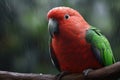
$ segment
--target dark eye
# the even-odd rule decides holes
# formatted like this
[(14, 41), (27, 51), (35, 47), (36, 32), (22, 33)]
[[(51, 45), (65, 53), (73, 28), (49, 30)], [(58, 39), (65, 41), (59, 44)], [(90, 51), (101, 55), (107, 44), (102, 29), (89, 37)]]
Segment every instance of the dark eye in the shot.
[(63, 17), (66, 19), (69, 19), (70, 16), (67, 14)]

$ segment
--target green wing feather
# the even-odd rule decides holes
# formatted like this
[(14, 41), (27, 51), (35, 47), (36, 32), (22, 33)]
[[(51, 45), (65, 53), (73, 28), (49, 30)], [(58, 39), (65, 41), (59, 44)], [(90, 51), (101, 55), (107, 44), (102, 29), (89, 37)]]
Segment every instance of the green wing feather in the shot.
[[(105, 36), (100, 33), (100, 31), (93, 27), (91, 27), (88, 31), (87, 29), (86, 36), (86, 40), (99, 51), (100, 55), (99, 53), (99, 56), (96, 57), (98, 57), (102, 60), (103, 61), (101, 61), (104, 66), (110, 65), (114, 63), (115, 63), (115, 59), (112, 52), (111, 47), (108, 40), (107, 40)], [(97, 54), (96, 52), (95, 54)]]

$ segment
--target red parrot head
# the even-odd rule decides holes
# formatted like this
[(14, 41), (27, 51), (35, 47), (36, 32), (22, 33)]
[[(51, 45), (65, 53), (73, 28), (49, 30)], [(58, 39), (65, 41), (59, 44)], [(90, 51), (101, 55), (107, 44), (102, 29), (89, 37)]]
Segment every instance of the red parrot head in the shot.
[(85, 26), (86, 26), (87, 23), (79, 13), (75, 10), (71, 8), (67, 7), (57, 7), (52, 9), (48, 12), (47, 16), (49, 21), (48, 25), (48, 29), (51, 36), (51, 37), (55, 37), (57, 35), (67, 37), (67, 35), (74, 35), (80, 32), (79, 30), (80, 26), (81, 28)]

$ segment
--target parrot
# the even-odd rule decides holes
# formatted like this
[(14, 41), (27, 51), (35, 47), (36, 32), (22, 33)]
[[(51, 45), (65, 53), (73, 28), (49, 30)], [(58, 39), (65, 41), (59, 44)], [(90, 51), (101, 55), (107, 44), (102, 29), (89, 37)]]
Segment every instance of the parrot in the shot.
[(84, 75), (87, 75), (90, 69), (91, 70), (102, 68), (102, 67), (111, 65), (115, 63), (115, 59), (109, 42), (106, 37), (102, 34), (100, 30), (89, 24), (88, 23), (77, 10), (70, 8), (71, 7), (59, 6), (61, 7), (56, 7), (49, 10), (47, 14), (48, 24), (48, 31), (50, 35), (49, 48), (50, 55), (52, 62), (55, 66), (61, 73), (65, 72), (70, 73), (81, 73), (85, 72)]

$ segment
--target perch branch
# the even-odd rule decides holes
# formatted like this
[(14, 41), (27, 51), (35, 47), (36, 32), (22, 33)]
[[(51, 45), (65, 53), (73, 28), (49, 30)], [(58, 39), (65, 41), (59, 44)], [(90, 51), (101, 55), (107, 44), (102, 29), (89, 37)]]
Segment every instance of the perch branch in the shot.
[[(81, 74), (73, 74), (67, 75), (62, 78), (62, 80), (114, 80), (120, 77), (120, 62), (118, 62), (114, 64), (110, 66), (109, 66), (99, 69), (92, 71), (87, 74), (89, 75), (85, 77)], [(26, 73), (20, 73), (12, 72), (4, 71), (0, 71), (0, 80), (55, 80), (55, 75), (45, 74), (43, 74), (39, 73), (41, 74)]]

